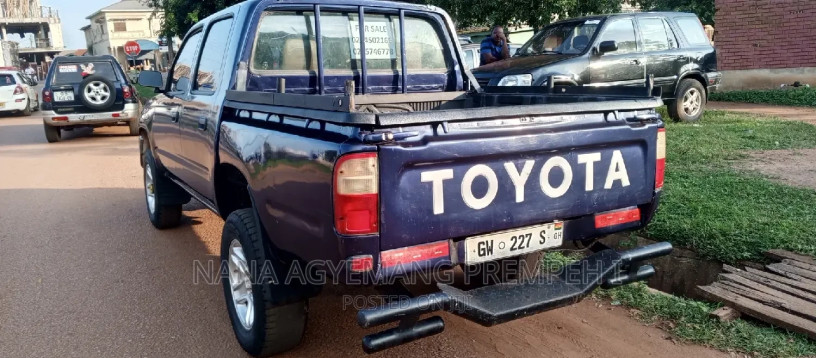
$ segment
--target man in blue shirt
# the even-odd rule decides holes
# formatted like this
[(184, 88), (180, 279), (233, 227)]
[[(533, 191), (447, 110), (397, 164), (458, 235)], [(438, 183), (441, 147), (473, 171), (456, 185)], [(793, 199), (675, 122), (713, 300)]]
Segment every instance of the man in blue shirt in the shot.
[(494, 26), (490, 37), (484, 39), (480, 44), (481, 61), (480, 65), (486, 65), (498, 61), (509, 58), (510, 56), (508, 44), (505, 34), (504, 34), (502, 26)]

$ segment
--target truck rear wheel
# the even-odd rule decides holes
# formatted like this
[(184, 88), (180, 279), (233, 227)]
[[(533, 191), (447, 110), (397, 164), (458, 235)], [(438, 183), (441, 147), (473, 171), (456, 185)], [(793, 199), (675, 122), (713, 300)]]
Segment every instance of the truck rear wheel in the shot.
[(48, 142), (49, 143), (59, 142), (61, 139), (61, 128), (59, 127), (54, 126), (50, 126), (46, 124), (43, 124), (44, 130), (45, 135)]
[(159, 168), (156, 164), (151, 151), (147, 150), (145, 154), (144, 171), (145, 195), (148, 213), (151, 222), (156, 228), (161, 229), (171, 228), (179, 225), (182, 214), (182, 204), (168, 200), (173, 189), (177, 191), (181, 189), (173, 188), (175, 184), (161, 174)]
[(272, 278), (268, 269), (273, 267), (269, 252), (254, 213), (252, 209), (239, 209), (230, 214), (225, 223), (222, 235), (221, 254), (222, 263), (228, 270), (228, 278), (221, 278), (229, 316), (237, 339), (244, 350), (252, 356), (263, 357), (290, 350), (299, 344), (305, 331), (308, 308), (308, 301), (304, 298), (291, 303), (277, 304), (270, 299), (276, 296), (283, 283), (284, 277), (276, 276), (276, 280)]
[(129, 126), (129, 133), (131, 136), (135, 136), (139, 135), (139, 131), (140, 129), (139, 124), (139, 120), (140, 119), (137, 118), (133, 119), (128, 122)]

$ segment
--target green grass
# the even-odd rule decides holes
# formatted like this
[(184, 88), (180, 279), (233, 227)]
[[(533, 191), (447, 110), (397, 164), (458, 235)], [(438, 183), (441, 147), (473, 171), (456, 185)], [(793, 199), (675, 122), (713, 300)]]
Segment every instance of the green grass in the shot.
[[(638, 310), (636, 318), (644, 322), (655, 325), (666, 330), (681, 341), (708, 346), (719, 350), (744, 353), (759, 357), (796, 357), (816, 355), (816, 343), (799, 334), (792, 333), (740, 319), (729, 322), (720, 322), (709, 317), (710, 313), (721, 305), (650, 292), (644, 283), (636, 283), (608, 290), (597, 289), (592, 296), (597, 299), (605, 299), (611, 301), (613, 305), (624, 305)], [(561, 267), (580, 258), (574, 253), (547, 252), (543, 258), (542, 263), (551, 272), (556, 272)]]
[[(767, 326), (763, 326), (740, 319), (729, 322), (720, 322), (708, 317), (709, 313), (720, 306), (674, 296), (656, 294), (648, 291), (644, 284), (637, 283), (610, 290), (596, 290), (594, 297), (610, 299), (615, 304), (621, 304), (638, 309), (637, 318), (648, 323), (654, 323), (671, 333), (682, 341), (705, 345), (724, 351), (735, 351), (761, 357), (796, 357), (816, 355), (816, 343), (801, 335), (780, 330)], [(671, 322), (671, 324), (658, 324), (662, 322)]]
[(140, 97), (142, 97), (146, 99), (150, 99), (157, 95), (155, 94), (154, 89), (155, 88), (142, 86), (138, 84), (134, 84), (134, 86)]
[(796, 106), (805, 106), (816, 107), (816, 88), (811, 88), (802, 87), (798, 88), (767, 90), (745, 90), (739, 91), (717, 92), (711, 94), (709, 99), (713, 101), (744, 102), (749, 103), (755, 103)]
[(709, 111), (698, 124), (667, 123), (667, 157), (665, 186), (658, 214), (653, 221), (642, 233), (652, 239), (669, 241), (679, 246), (692, 248), (704, 257), (728, 263), (760, 259), (762, 252), (773, 248), (790, 250), (806, 254), (816, 254), (816, 191), (788, 186), (773, 182), (758, 174), (733, 170), (733, 160), (745, 158), (745, 151), (752, 150), (816, 148), (816, 126), (793, 121), (761, 119), (725, 112)]

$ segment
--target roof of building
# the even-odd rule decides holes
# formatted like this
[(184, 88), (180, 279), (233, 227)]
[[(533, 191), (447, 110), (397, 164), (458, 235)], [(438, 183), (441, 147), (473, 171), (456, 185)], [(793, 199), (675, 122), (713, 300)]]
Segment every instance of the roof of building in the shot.
[(122, 0), (118, 2), (106, 7), (101, 9), (100, 11), (143, 11), (147, 10), (148, 11), (152, 10), (152, 8), (144, 3), (140, 0)]
[(131, 11), (138, 12), (146, 12), (155, 10), (141, 0), (120, 0), (120, 1), (108, 6), (101, 9), (95, 12), (86, 18), (89, 19), (93, 17), (102, 12), (127, 12)]

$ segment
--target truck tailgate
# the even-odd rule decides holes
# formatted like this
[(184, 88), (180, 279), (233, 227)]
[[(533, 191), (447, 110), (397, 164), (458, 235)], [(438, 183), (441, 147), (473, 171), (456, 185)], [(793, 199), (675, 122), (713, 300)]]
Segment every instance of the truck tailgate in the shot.
[(440, 126), (425, 129), (418, 135), (380, 148), (380, 227), (381, 249), (385, 250), (448, 239), (454, 239), (519, 227), (573, 218), (589, 214), (649, 203), (654, 196), (656, 147), (658, 123), (642, 124), (618, 120), (608, 121), (602, 113), (559, 117), (455, 123), (449, 124), (446, 131)]

